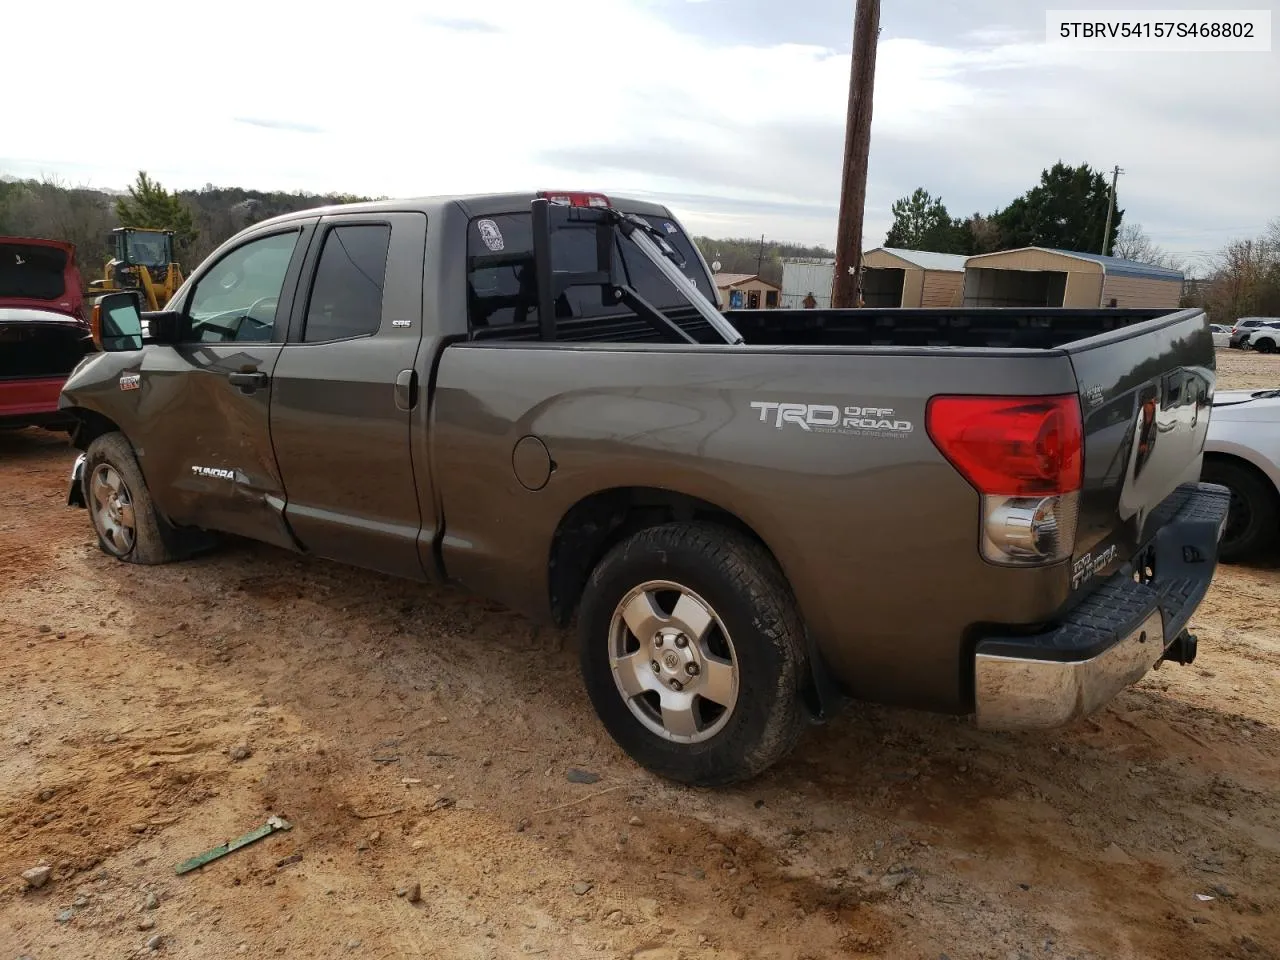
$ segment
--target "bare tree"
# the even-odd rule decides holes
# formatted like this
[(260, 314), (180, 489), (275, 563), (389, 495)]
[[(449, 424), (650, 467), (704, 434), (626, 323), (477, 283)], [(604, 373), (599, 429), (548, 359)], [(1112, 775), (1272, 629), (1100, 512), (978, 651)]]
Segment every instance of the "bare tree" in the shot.
[(3, 214), (0, 218), (0, 233), (49, 238), (67, 241), (75, 245), (77, 264), (86, 280), (101, 273), (104, 257), (106, 236), (117, 223), (109, 198), (97, 191), (82, 187), (70, 187), (56, 178), (47, 177), (40, 181), (28, 180), (8, 184)]
[(1242, 316), (1267, 315), (1280, 311), (1280, 247), (1272, 247), (1268, 237), (1234, 241), (1228, 244), (1216, 259), (1215, 268), (1204, 296), (1205, 308), (1216, 322), (1230, 322)]
[(1184, 259), (1168, 252), (1154, 243), (1145, 232), (1141, 224), (1125, 222), (1120, 228), (1112, 248), (1112, 256), (1154, 266), (1166, 267), (1172, 269), (1184, 269), (1185, 263)]

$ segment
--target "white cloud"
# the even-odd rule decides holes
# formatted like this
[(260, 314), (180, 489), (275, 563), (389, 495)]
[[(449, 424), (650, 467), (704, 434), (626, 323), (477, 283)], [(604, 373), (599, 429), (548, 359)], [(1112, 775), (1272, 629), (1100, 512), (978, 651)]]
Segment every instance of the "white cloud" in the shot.
[[(0, 173), (54, 174), (100, 186), (124, 186), (141, 167), (171, 186), (229, 185), (400, 196), (576, 185), (684, 198), (676, 210), (695, 230), (832, 241), (849, 66), (847, 54), (778, 37), (773, 43), (726, 44), (680, 32), (663, 20), (665, 5), (654, 0), (488, 0), (483, 6), (447, 1), (364, 0), (355, 6), (298, 8), (265, 0), (173, 0), (162, 17), (132, 17), (118, 40), (103, 38), (99, 6), (79, 0), (59, 4), (57, 68), (42, 43), (16, 43), (6, 53), (6, 73), (44, 77), (8, 102), (0, 136)], [(1079, 55), (998, 23), (977, 23), (952, 46), (901, 36), (883, 36), (879, 47), (866, 240), (878, 244), (888, 226), (888, 203), (920, 184), (943, 194), (954, 214), (993, 209), (1034, 184), (1041, 168), (1058, 160), (1125, 167), (1120, 203), (1160, 242), (1185, 249), (1209, 248), (1280, 213), (1280, 124), (1264, 93), (1280, 89), (1280, 66), (1273, 55)], [(7, 36), (36, 38), (48, 33), (47, 9), (18, 4), (4, 13)]]

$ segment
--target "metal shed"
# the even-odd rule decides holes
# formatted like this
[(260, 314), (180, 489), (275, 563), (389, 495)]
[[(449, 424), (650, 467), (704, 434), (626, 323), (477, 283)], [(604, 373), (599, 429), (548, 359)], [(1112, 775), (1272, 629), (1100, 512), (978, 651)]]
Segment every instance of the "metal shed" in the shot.
[(961, 255), (883, 247), (864, 252), (862, 294), (865, 307), (877, 308), (920, 307), (961, 307), (967, 258)]
[(964, 307), (1074, 307), (1078, 308), (1115, 307), (1178, 307), (1185, 275), (1180, 271), (1097, 254), (1036, 247), (1029, 247), (969, 257), (964, 274), (963, 303)]

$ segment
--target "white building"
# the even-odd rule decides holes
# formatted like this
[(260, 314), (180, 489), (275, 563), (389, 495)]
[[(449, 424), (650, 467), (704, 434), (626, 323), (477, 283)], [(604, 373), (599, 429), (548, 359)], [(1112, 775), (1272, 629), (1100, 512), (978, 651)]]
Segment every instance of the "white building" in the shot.
[(801, 309), (807, 296), (812, 293), (818, 308), (830, 308), (835, 266), (834, 259), (800, 258), (782, 260), (783, 268), (781, 306), (785, 309)]

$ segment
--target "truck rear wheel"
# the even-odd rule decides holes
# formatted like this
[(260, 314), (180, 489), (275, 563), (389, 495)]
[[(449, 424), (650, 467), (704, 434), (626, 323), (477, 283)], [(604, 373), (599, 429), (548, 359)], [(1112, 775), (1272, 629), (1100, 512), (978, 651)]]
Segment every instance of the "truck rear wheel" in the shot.
[(160, 564), (179, 559), (190, 551), (181, 549), (179, 534), (155, 509), (131, 445), (121, 433), (113, 432), (98, 437), (88, 446), (84, 471), (85, 502), (101, 549), (109, 555), (126, 562), (141, 564)]
[(614, 548), (597, 567), (587, 585), (579, 618), (581, 666), (588, 694), (607, 731), (636, 762), (661, 776), (697, 786), (718, 786), (754, 777), (788, 753), (805, 725), (802, 691), (807, 661), (803, 627), (788, 586), (774, 560), (761, 545), (732, 529), (704, 523), (673, 523), (642, 530)]

